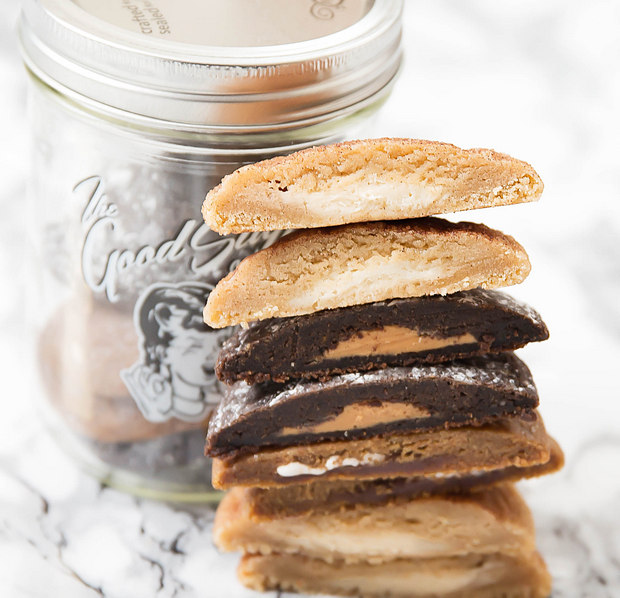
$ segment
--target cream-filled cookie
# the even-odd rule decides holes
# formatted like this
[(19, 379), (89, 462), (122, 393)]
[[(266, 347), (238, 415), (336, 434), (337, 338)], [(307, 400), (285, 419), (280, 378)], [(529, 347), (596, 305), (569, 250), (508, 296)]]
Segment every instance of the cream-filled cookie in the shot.
[(551, 579), (541, 556), (534, 552), (528, 555), (508, 556), (500, 554), (490, 555), (469, 555), (462, 557), (427, 559), (403, 559), (375, 565), (364, 563), (347, 564), (342, 562), (331, 563), (298, 555), (244, 555), (238, 569), (239, 580), (246, 586), (259, 591), (278, 590), (317, 594), (352, 596), (359, 598), (547, 598), (551, 591)]
[(382, 505), (351, 503), (348, 508), (326, 513), (315, 512), (294, 516), (288, 515), (286, 509), (269, 517), (263, 517), (253, 509), (253, 495), (248, 489), (236, 488), (228, 493), (218, 508), (214, 525), (213, 538), (219, 549), (225, 551), (241, 551), (247, 554), (298, 554), (331, 562), (341, 561), (379, 563), (399, 559), (433, 558), (471, 554), (516, 554), (532, 552), (535, 548), (534, 526), (531, 512), (513, 485), (504, 485), (462, 495), (434, 496), (405, 500), (394, 499)]
[(446, 294), (469, 289), (504, 287), (522, 282), (529, 274), (530, 264), (525, 250), (511, 237), (483, 225), (470, 223), (451, 223), (435, 217), (397, 222), (379, 222), (347, 225), (339, 227), (299, 231), (280, 240), (272, 246), (244, 259), (234, 271), (222, 280), (210, 294), (204, 312), (205, 322), (215, 328), (271, 318), (301, 315), (324, 310), (396, 298)]
[(208, 193), (203, 206), (203, 215), (210, 228), (222, 234), (297, 228), (313, 228), (359, 222), (413, 218), (480, 208), (513, 204), (538, 200), (543, 190), (543, 184), (539, 176), (529, 164), (489, 149), (461, 149), (451, 144), (411, 139), (384, 138), (348, 142), (312, 148), (243, 167), (224, 178), (221, 184)]

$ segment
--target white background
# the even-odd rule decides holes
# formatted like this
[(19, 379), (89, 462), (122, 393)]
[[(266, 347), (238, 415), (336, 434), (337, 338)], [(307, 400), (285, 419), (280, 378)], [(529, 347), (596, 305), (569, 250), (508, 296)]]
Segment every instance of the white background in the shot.
[[(375, 135), (418, 137), (452, 142), (463, 147), (490, 147), (531, 162), (547, 185), (541, 203), (476, 212), (464, 216), (507, 231), (526, 247), (534, 267), (529, 280), (511, 292), (538, 308), (551, 330), (551, 340), (521, 351), (536, 377), (547, 427), (564, 446), (569, 464), (561, 474), (524, 485), (539, 527), (539, 543), (555, 577), (554, 597), (595, 597), (620, 596), (620, 393), (618, 385), (620, 350), (620, 2), (609, 0), (462, 0), (406, 0), (405, 63), (400, 80), (374, 128)], [(26, 309), (36, 309), (36, 297), (27, 296), (25, 281), (37, 273), (26, 267), (25, 254), (27, 158), (27, 126), (25, 120), (25, 78), (19, 60), (14, 31), (18, 0), (2, 0), (0, 15), (0, 359), (3, 387), (0, 426), (0, 595), (9, 598), (31, 596), (108, 596), (113, 598), (159, 596), (246, 596), (233, 579), (235, 557), (218, 557), (209, 540), (210, 512), (188, 512), (106, 491), (77, 471), (45, 435), (33, 405)], [(182, 555), (170, 549), (179, 535)]]

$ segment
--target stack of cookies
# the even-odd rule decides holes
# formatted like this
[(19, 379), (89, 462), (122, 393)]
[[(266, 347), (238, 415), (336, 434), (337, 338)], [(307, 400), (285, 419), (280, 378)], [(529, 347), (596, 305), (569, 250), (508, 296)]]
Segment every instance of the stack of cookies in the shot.
[(204, 318), (211, 327), (243, 326), (223, 347), (217, 365), (218, 377), (228, 385), (226, 396), (210, 420), (206, 453), (213, 457), (213, 486), (230, 491), (219, 506), (214, 529), (215, 543), (223, 550), (242, 550), (239, 579), (250, 588), (375, 597), (546, 597), (550, 591), (550, 578), (536, 548), (531, 514), (511, 482), (558, 470), (564, 457), (537, 414), (538, 395), (528, 368), (511, 351), (549, 335), (538, 313), (495, 288), (520, 283), (531, 269), (525, 250), (512, 238), (485, 226), (428, 217), (436, 214), (537, 200), (543, 190), (540, 178), (528, 164), (489, 150), (463, 150), (447, 144), (401, 139), (377, 139), (315, 148), (241, 168), (208, 195), (203, 212), (207, 223), (220, 234), (301, 228), (241, 262), (209, 295)]

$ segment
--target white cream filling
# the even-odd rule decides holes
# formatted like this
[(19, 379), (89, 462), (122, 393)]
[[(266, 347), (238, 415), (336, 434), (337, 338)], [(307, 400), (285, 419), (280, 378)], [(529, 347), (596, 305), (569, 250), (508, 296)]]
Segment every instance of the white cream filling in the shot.
[(448, 474), (440, 472), (435, 473), (431, 474), (427, 474), (426, 478), (427, 477), (439, 479), (457, 478), (478, 477), (493, 470), (477, 468), (473, 468), (466, 471), (467, 472), (450, 473)]
[[(448, 571), (423, 572), (417, 567), (408, 574), (399, 571), (400, 575), (385, 575), (370, 575), (364, 578), (364, 590), (369, 593), (374, 592), (378, 593), (385, 592), (387, 587), (396, 596), (437, 596), (478, 587), (477, 581), (483, 573), (478, 569), (464, 568), (460, 570), (452, 569)], [(341, 577), (341, 582), (335, 585), (342, 587), (354, 587), (360, 582), (358, 575), (348, 578), (345, 572)]]
[[(327, 305), (336, 297), (346, 297), (355, 300), (384, 294), (389, 282), (394, 281), (400, 284), (405, 283), (426, 283), (444, 278), (451, 271), (445, 265), (422, 267), (421, 263), (413, 267), (410, 260), (378, 256), (358, 265), (359, 269), (337, 271), (313, 284), (312, 294), (320, 298), (314, 308), (320, 309)], [(305, 290), (296, 297), (290, 297), (289, 302), (292, 307), (308, 305), (309, 292)]]
[(385, 456), (377, 453), (365, 453), (361, 460), (349, 457), (342, 457), (338, 455), (334, 455), (330, 457), (325, 461), (325, 465), (321, 467), (311, 467), (299, 462), (293, 462), (277, 467), (276, 472), (281, 477), (294, 477), (304, 475), (322, 475), (329, 471), (344, 467), (354, 467), (379, 464), (385, 460)]
[(326, 472), (326, 468), (313, 468), (298, 462), (292, 462), (285, 465), (279, 466), (276, 471), (280, 477), (294, 477), (304, 475), (321, 475)]
[[(443, 198), (444, 190), (441, 186), (422, 185), (419, 181), (403, 182), (390, 182), (369, 184), (351, 182), (345, 176), (325, 191), (298, 191), (291, 185), (285, 195), (287, 205), (304, 208), (307, 214), (324, 219), (335, 219), (340, 223), (345, 214), (347, 219), (357, 215), (372, 213), (374, 219), (380, 219), (386, 215), (408, 217), (416, 211), (425, 209)], [(353, 192), (350, 191), (353, 184)], [(346, 192), (341, 191), (346, 188)]]
[[(447, 532), (437, 537), (427, 536), (417, 533), (415, 527), (406, 522), (391, 524), (379, 520), (374, 529), (369, 529), (369, 524), (363, 520), (359, 526), (355, 521), (345, 525), (325, 518), (315, 525), (303, 518), (291, 518), (270, 529), (268, 525), (262, 529), (258, 528), (256, 535), (260, 537), (267, 546), (274, 546), (274, 551), (281, 551), (329, 560), (344, 560), (348, 562), (355, 562), (364, 559), (371, 563), (378, 563), (401, 558), (427, 558), (440, 557), (446, 554), (458, 554), (464, 551), (462, 538), (452, 538)], [(250, 551), (260, 552), (259, 546), (243, 541), (236, 548), (250, 547)], [(371, 516), (365, 515), (365, 520)]]

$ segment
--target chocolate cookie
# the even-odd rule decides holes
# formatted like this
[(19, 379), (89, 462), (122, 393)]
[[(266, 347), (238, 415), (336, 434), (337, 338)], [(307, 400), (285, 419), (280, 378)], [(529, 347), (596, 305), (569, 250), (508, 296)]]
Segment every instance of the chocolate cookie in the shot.
[(448, 295), (397, 299), (323, 311), (308, 315), (251, 322), (248, 329), (241, 329), (223, 344), (216, 366), (216, 373), (221, 380), (229, 384), (242, 379), (249, 383), (269, 381), (284, 382), (291, 378), (324, 378), (337, 374), (376, 369), (388, 366), (404, 366), (421, 362), (434, 363), (486, 353), (513, 350), (529, 343), (548, 339), (548, 331), (539, 314), (528, 306), (501, 292), (477, 289)]
[(212, 456), (251, 451), (268, 447), (315, 443), (327, 440), (354, 439), (395, 432), (402, 433), (436, 428), (485, 423), (502, 416), (529, 413), (538, 406), (538, 396), (528, 367), (512, 353), (493, 356), (486, 355), (469, 359), (432, 365), (387, 368), (370, 372), (338, 375), (324, 381), (253, 385), (241, 381), (230, 387), (211, 420), (207, 440), (207, 453)]

